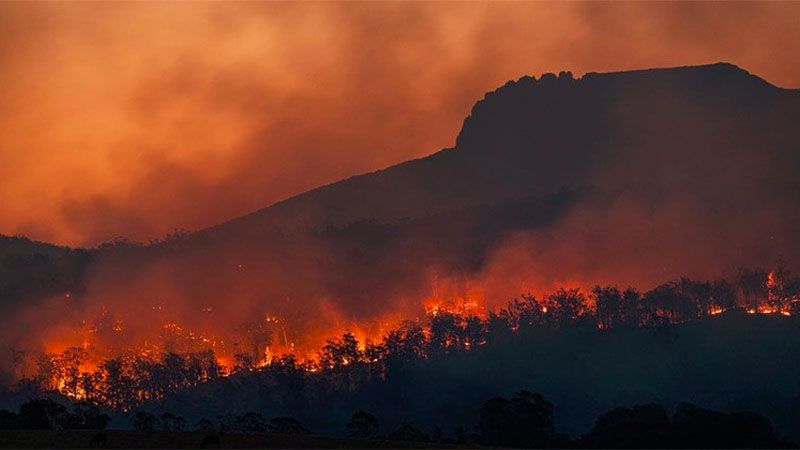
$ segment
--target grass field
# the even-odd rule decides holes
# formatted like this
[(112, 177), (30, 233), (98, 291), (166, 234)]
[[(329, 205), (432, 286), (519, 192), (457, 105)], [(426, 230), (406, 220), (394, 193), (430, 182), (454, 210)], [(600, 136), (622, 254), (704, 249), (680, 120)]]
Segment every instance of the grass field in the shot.
[[(1, 430), (0, 435), (0, 448), (179, 448), (203, 448), (201, 444), (204, 438), (212, 434), (204, 432), (174, 432), (154, 431), (150, 432), (129, 430), (109, 430), (101, 432), (106, 435), (106, 443), (94, 446), (89, 444), (97, 432), (89, 430), (69, 430), (65, 431), (47, 430)], [(225, 434), (220, 437), (220, 446), (213, 445), (205, 448), (448, 448), (457, 448), (439, 443), (422, 443), (373, 439), (357, 439), (315, 436), (305, 436), (265, 433), (248, 433), (246, 434)]]

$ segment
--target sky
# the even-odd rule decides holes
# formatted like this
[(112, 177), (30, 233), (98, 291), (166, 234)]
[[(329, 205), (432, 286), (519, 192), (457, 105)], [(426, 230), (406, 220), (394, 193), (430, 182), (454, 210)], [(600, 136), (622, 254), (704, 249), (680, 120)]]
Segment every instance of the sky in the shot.
[(281, 3), (275, 2), (1, 2), (0, 7), (0, 234), (24, 234), (31, 238), (75, 246), (92, 246), (120, 235), (145, 242), (178, 228), (193, 230), (223, 222), (314, 187), (451, 147), (466, 115), (482, 94), (523, 75), (569, 70), (576, 74), (729, 61), (781, 87), (800, 88), (800, 53), (800, 2), (523, 3), (453, 2), (323, 2)]

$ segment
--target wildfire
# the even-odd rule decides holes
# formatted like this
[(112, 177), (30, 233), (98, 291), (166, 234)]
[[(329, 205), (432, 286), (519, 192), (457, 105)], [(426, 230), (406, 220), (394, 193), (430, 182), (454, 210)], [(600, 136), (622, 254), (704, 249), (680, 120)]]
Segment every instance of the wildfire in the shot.
[[(27, 370), (22, 379), (34, 372), (43, 385), (76, 400), (90, 399), (97, 395), (92, 386), (103, 382), (102, 377), (128, 377), (134, 380), (151, 371), (164, 371), (171, 363), (193, 368), (194, 383), (247, 371), (256, 371), (283, 364), (288, 354), (302, 370), (311, 373), (341, 367), (357, 367), (361, 364), (379, 364), (385, 356), (381, 347), (407, 316), (399, 314), (387, 315), (368, 323), (356, 323), (333, 308), (322, 313), (331, 325), (301, 334), (292, 318), (272, 311), (265, 311), (249, 316), (245, 323), (222, 327), (215, 321), (215, 314), (225, 313), (224, 308), (207, 306), (196, 307), (194, 316), (179, 316), (157, 304), (147, 304), (144, 309), (155, 311), (153, 319), (145, 329), (129, 317), (123, 316), (124, 321), (104, 308), (96, 321), (86, 319), (68, 333), (62, 330), (57, 339), (46, 339), (45, 357), (26, 364)], [(421, 303), (429, 324), (419, 328), (420, 336), (451, 351), (473, 351), (490, 341), (480, 333), (489, 328), (489, 311), (481, 291), (473, 289), (448, 289), (460, 295), (439, 295), (438, 290)], [(800, 296), (795, 295), (779, 271), (762, 274), (761, 289), (751, 289), (749, 296), (736, 294), (735, 301), (722, 306), (709, 299), (704, 303), (698, 302), (698, 315), (717, 315), (733, 309), (743, 310), (749, 314), (767, 314), (789, 316), (800, 307)], [(528, 308), (520, 316), (506, 315), (511, 332), (518, 330), (522, 323), (556, 324), (566, 320), (575, 320), (585, 311), (598, 317), (597, 305), (589, 298), (584, 306), (565, 315), (565, 306), (557, 302), (530, 297)], [(161, 398), (170, 391), (145, 385), (134, 389), (132, 394), (138, 402)], [(332, 347), (349, 345), (350, 353), (323, 359), (325, 341)], [(460, 327), (460, 332), (435, 336), (435, 325), (440, 331), (449, 326)], [(603, 333), (614, 327), (614, 323), (598, 320), (596, 326)], [(177, 380), (169, 389), (188, 387)], [(123, 366), (106, 365), (118, 358)], [(661, 315), (673, 321), (684, 319)], [(350, 341), (337, 338), (348, 334)]]
[(465, 315), (483, 315), (483, 312), (477, 300), (473, 300), (468, 298), (457, 297), (446, 300), (430, 299), (425, 302), (424, 309), (427, 315), (434, 316), (434, 317), (444, 312), (452, 314)]

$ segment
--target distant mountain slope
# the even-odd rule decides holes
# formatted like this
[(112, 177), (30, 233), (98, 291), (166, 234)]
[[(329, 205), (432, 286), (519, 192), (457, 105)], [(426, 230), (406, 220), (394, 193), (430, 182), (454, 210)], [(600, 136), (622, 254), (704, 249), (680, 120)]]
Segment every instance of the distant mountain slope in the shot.
[[(251, 214), (175, 240), (143, 248), (120, 248), (96, 253), (86, 271), (78, 272), (85, 311), (114, 311), (130, 320), (166, 310), (185, 323), (223, 328), (270, 313), (284, 317), (293, 329), (292, 340), (318, 343), (327, 331), (385, 318), (414, 317), (426, 297), (466, 292), (475, 286), (495, 303), (529, 289), (538, 293), (562, 284), (588, 286), (606, 281), (645, 288), (677, 276), (714, 277), (736, 266), (767, 266), (783, 255), (789, 259), (800, 254), (800, 126), (800, 91), (778, 88), (734, 65), (722, 64), (588, 75), (578, 79), (565, 72), (510, 82), (476, 102), (453, 147), (419, 159), (314, 189)], [(213, 316), (196, 316), (200, 307), (217, 311)]]
[(52, 295), (57, 292), (64, 294), (70, 291), (79, 291), (84, 281), (84, 270), (89, 264), (91, 257), (89, 251), (72, 249), (35, 241), (22, 237), (0, 236), (0, 312), (7, 312), (9, 308), (18, 308), (26, 306), (23, 300)]
[[(368, 219), (384, 222), (470, 205), (489, 203), (527, 196), (552, 194), (563, 188), (576, 188), (607, 181), (601, 177), (611, 164), (634, 153), (649, 153), (632, 161), (675, 171), (684, 154), (704, 154), (714, 158), (729, 155), (729, 146), (735, 143), (737, 153), (749, 154), (755, 158), (774, 157), (776, 165), (798, 167), (798, 133), (795, 125), (800, 118), (800, 91), (777, 88), (731, 64), (722, 63), (713, 65), (599, 74), (592, 73), (576, 80), (568, 73), (546, 74), (539, 80), (527, 76), (489, 93), (474, 106), (457, 139), (455, 148), (443, 150), (430, 156), (321, 187), (200, 233), (199, 235), (238, 235), (250, 228), (262, 229), (278, 226), (346, 224), (350, 220)], [(722, 170), (736, 169), (744, 156), (712, 161)], [(670, 155), (666, 142), (683, 149)], [(645, 179), (631, 180), (642, 184), (653, 181), (647, 174)], [(687, 171), (681, 178), (698, 175)]]

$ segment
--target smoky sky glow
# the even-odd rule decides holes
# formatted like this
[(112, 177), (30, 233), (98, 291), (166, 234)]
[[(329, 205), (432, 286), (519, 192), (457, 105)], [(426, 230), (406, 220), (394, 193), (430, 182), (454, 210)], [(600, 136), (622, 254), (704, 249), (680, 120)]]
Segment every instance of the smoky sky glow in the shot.
[(581, 73), (730, 61), (782, 87), (800, 87), (800, 63), (789, 55), (800, 55), (800, 2), (684, 3), (393, 3), (251, 3), (181, 2), (49, 3), (3, 2), (0, 11), (0, 232), (71, 245), (93, 245), (121, 234), (144, 242), (176, 228), (198, 229), (233, 218), (321, 184), (427, 154), (452, 144), (466, 114), (483, 93), (523, 75), (563, 70)]

